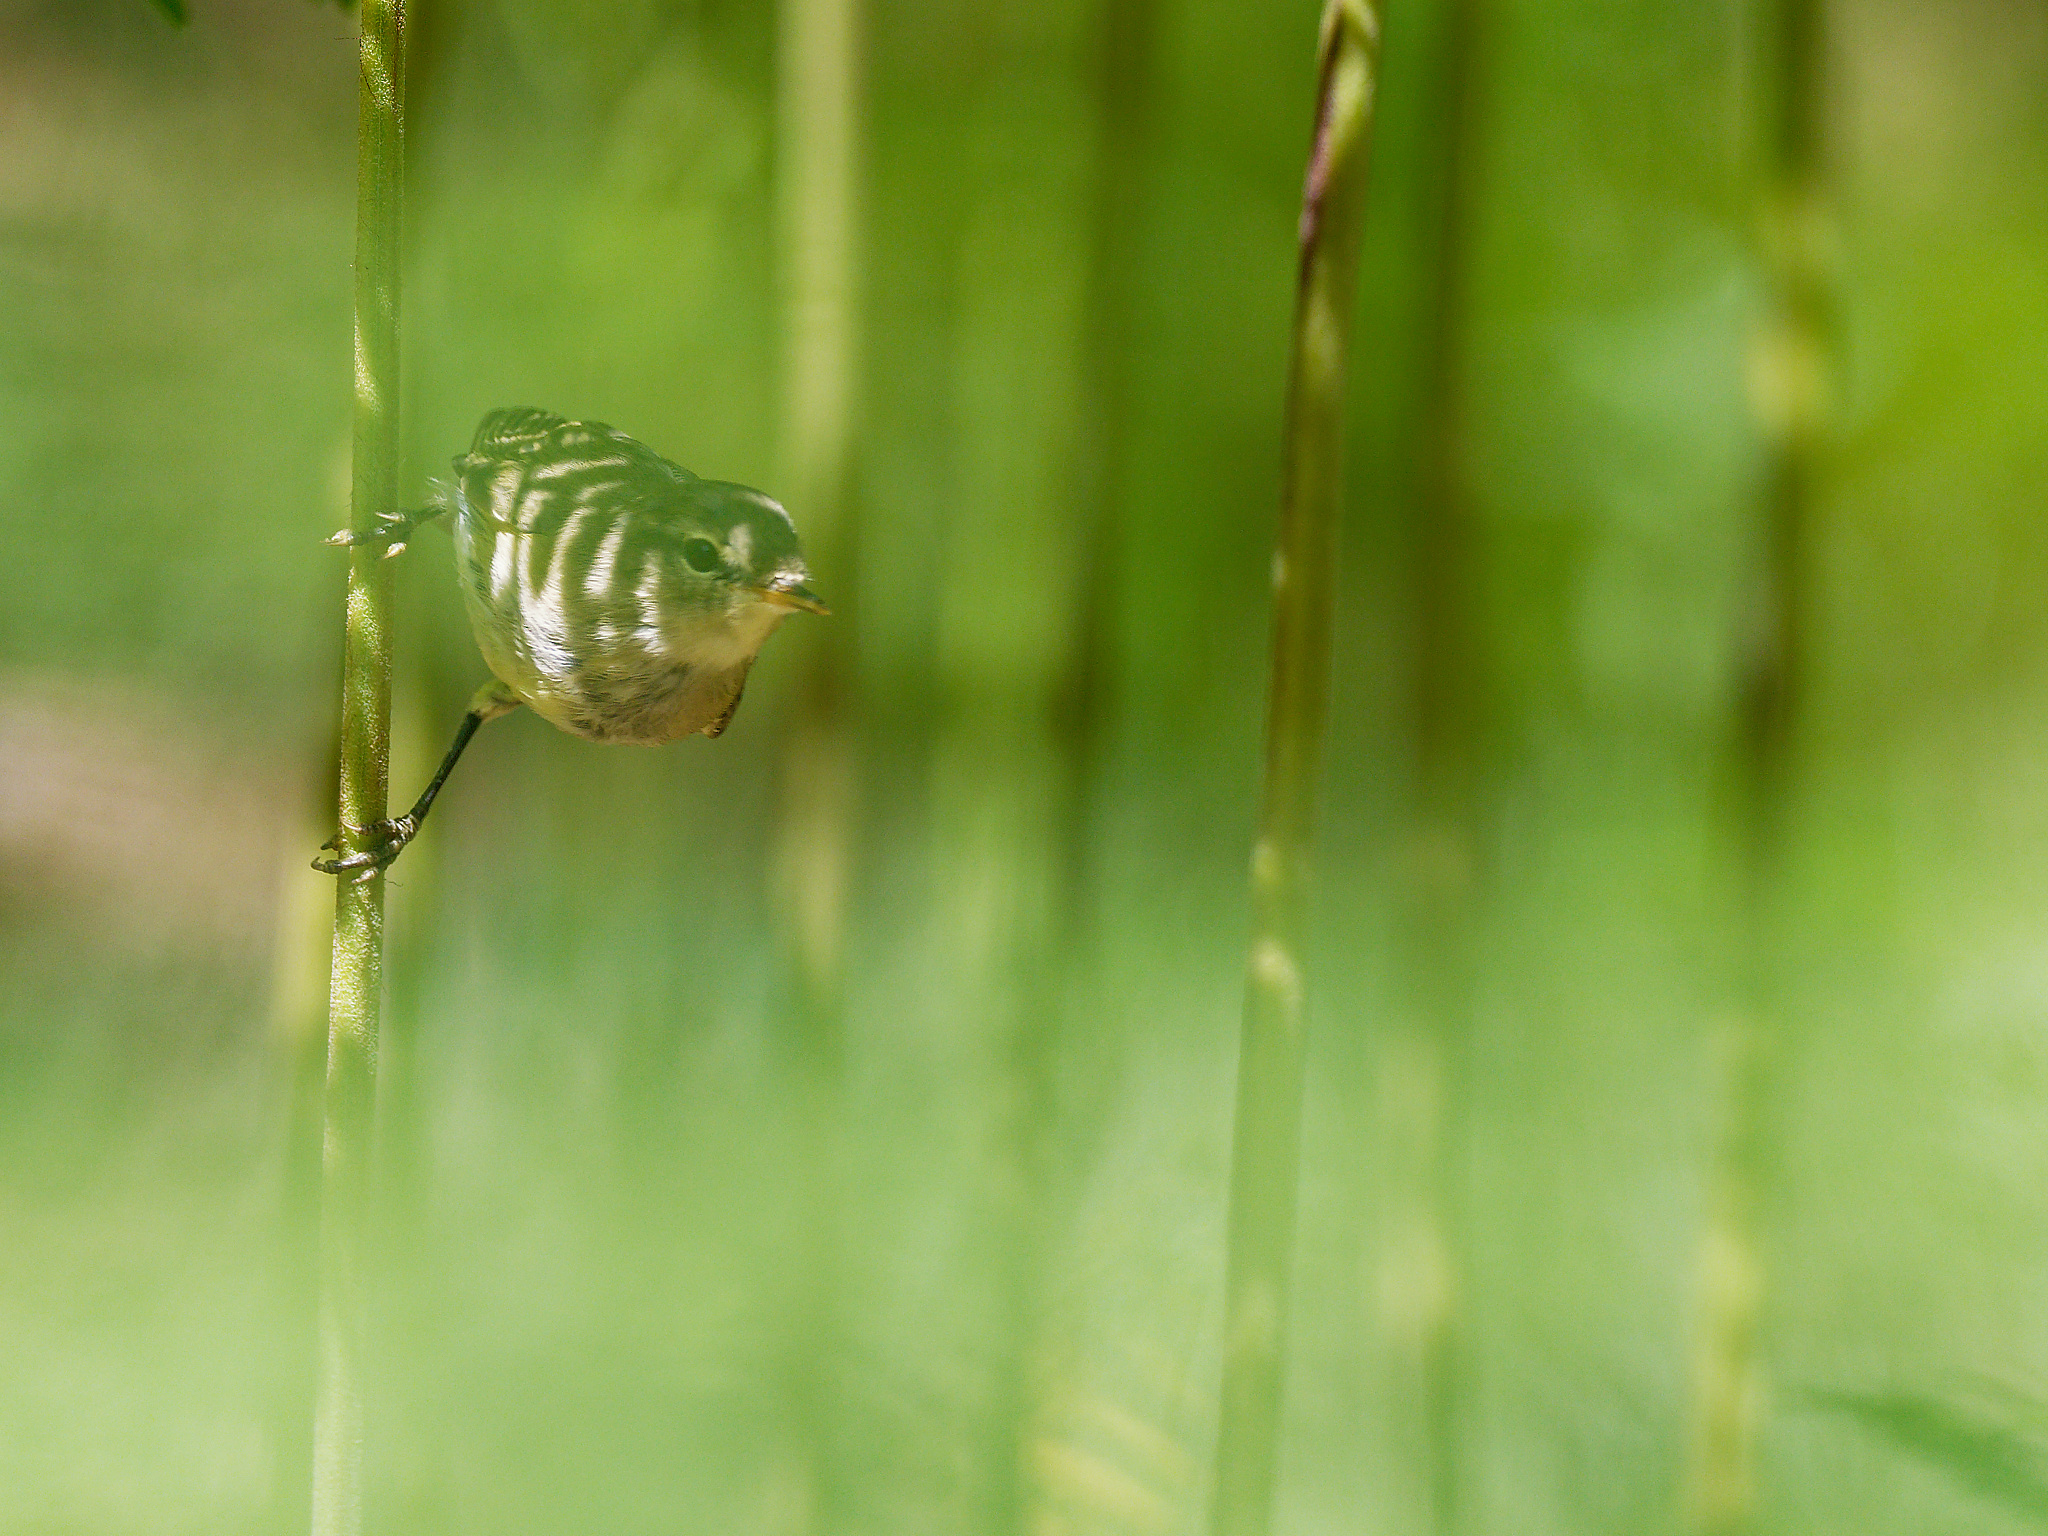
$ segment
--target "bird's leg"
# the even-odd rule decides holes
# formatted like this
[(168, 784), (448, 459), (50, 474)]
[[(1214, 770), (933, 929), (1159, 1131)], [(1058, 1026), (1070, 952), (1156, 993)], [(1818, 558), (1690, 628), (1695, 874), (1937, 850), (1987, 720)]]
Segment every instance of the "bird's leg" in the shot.
[(494, 678), (475, 693), (451, 744), (432, 780), (409, 811), (402, 816), (378, 821), (366, 829), (366, 846), (353, 852), (340, 852), (343, 833), (321, 846), (338, 851), (334, 859), (316, 859), (311, 867), (320, 872), (366, 879), (389, 865), (415, 836), (439, 792), (476, 730), (484, 723), (517, 707), (521, 701), (501, 682)]
[(346, 547), (381, 543), (385, 545), (384, 557), (389, 558), (403, 551), (414, 528), (447, 514), (449, 508), (445, 503), (387, 514), (379, 513), (376, 528), (360, 535), (349, 529), (339, 530), (323, 542)]

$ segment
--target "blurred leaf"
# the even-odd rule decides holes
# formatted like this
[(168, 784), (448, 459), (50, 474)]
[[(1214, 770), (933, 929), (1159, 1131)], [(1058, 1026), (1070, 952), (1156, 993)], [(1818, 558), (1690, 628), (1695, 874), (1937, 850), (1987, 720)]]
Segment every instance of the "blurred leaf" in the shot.
[(153, 0), (157, 7), (173, 25), (184, 26), (188, 20), (188, 15), (183, 0)]
[(1850, 1392), (1818, 1392), (1809, 1395), (1817, 1406), (1841, 1411), (1901, 1447), (1942, 1468), (1973, 1491), (2025, 1519), (2048, 1526), (2048, 1442), (2040, 1434), (2016, 1427), (1993, 1411), (1917, 1394), (1873, 1394)]

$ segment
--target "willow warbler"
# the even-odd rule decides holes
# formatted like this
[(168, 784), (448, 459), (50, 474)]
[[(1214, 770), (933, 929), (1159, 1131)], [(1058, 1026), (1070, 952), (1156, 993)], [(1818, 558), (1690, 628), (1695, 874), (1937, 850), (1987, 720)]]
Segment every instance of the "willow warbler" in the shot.
[(359, 847), (331, 841), (338, 857), (314, 861), (321, 872), (367, 876), (388, 865), (412, 838), (478, 726), (523, 704), (566, 731), (597, 741), (657, 744), (691, 734), (719, 736), (737, 709), (750, 667), (766, 639), (790, 611), (828, 612), (807, 586), (809, 575), (792, 521), (776, 500), (745, 486), (699, 478), (610, 426), (526, 408), (489, 413), (429, 507), (393, 517), (368, 536), (338, 533), (331, 543), (383, 542), (396, 555), (415, 526), (451, 513), (457, 573), (477, 643), (495, 678), (477, 691), (435, 776), (409, 812), (361, 830)]

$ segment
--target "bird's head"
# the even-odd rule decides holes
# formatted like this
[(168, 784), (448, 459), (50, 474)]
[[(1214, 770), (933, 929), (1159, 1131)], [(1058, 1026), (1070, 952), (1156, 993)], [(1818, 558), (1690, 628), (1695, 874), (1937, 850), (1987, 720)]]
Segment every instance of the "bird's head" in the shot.
[(751, 628), (766, 619), (770, 628), (790, 611), (830, 613), (808, 585), (810, 577), (791, 518), (781, 505), (758, 490), (727, 482), (691, 480), (684, 503), (669, 523), (670, 579), (689, 590), (690, 607), (721, 613), (730, 621)]

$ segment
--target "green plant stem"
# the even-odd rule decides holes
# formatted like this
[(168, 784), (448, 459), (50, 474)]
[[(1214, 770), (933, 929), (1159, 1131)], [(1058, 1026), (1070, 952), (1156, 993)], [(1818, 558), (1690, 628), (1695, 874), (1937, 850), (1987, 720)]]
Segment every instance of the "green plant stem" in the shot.
[(1117, 603), (1116, 566), (1119, 494), (1130, 432), (1134, 336), (1133, 312), (1143, 284), (1138, 237), (1152, 105), (1151, 76), (1159, 0), (1100, 0), (1091, 19), (1094, 159), (1088, 220), (1088, 278), (1083, 321), (1085, 364), (1083, 372), (1077, 502), (1082, 521), (1075, 559), (1079, 572), (1076, 633), (1054, 708), (1066, 781), (1061, 790), (1061, 886), (1069, 895), (1058, 904), (1072, 946), (1088, 941), (1081, 915), (1093, 875), (1087, 827), (1111, 710), (1109, 679)]
[(785, 919), (806, 1000), (829, 1012), (837, 1008), (851, 820), (852, 767), (845, 698), (851, 678), (854, 529), (853, 496), (856, 305), (858, 0), (783, 0), (778, 19), (779, 242), (785, 258), (782, 435), (783, 494), (803, 525), (811, 562), (836, 611), (832, 624), (803, 631), (798, 710), (785, 769), (779, 864)]
[(986, 1156), (976, 1174), (977, 1221), (986, 1233), (987, 1387), (975, 1419), (975, 1501), (965, 1523), (987, 1536), (1039, 1529), (1056, 1503), (1042, 1451), (1057, 1421), (1060, 1387), (1046, 1309), (1046, 1256), (1061, 1216), (1052, 1155), (1063, 1130), (1058, 1093), (1076, 960), (1062, 945), (1070, 742), (1061, 717), (1083, 636), (1089, 511), (1086, 471), (1091, 173), (1099, 121), (1083, 75), (1094, 39), (1095, 0), (1055, 0), (1010, 12), (977, 67), (960, 75), (958, 152), (947, 157), (960, 189), (951, 385), (958, 417), (957, 506), (947, 533), (939, 615), (932, 806), (944, 888), (960, 893), (946, 919), (961, 956), (953, 1007), (980, 1039)]
[[(312, 1518), (313, 1536), (357, 1536), (363, 1519), (363, 1384), (367, 1338), (366, 1255), (369, 1233), (376, 1062), (382, 978), (384, 879), (338, 880), (331, 975), (322, 1181), (319, 1379), (315, 1425)], [(365, 535), (396, 510), (398, 455), (398, 350), (399, 232), (402, 198), (404, 0), (361, 0), (358, 213), (355, 270), (355, 382), (351, 527)], [(356, 545), (351, 554), (344, 635), (339, 807), (342, 852), (354, 851), (366, 829), (387, 813), (389, 751), (391, 570), (375, 545)]]
[(1414, 1181), (1414, 1210), (1409, 1232), (1384, 1245), (1388, 1263), (1407, 1268), (1390, 1292), (1414, 1298), (1391, 1332), (1395, 1350), (1410, 1362), (1429, 1499), (1429, 1528), (1447, 1534), (1459, 1525), (1465, 1345), (1462, 1293), (1471, 1003), (1472, 907), (1481, 860), (1477, 816), (1481, 692), (1470, 505), (1464, 470), (1466, 419), (1462, 372), (1467, 316), (1466, 253), (1476, 180), (1473, 152), (1480, 0), (1439, 0), (1435, 60), (1437, 171), (1428, 188), (1423, 350), (1418, 369), (1420, 421), (1413, 549), (1413, 835), (1405, 913), (1421, 1036), (1415, 1043), (1413, 1157), (1399, 1176)]
[(783, 756), (776, 867), (782, 934), (794, 984), (790, 1020), (795, 1134), (804, 1158), (797, 1315), (788, 1376), (807, 1487), (808, 1530), (828, 1533), (845, 1526), (852, 1473), (840, 1451), (844, 1199), (843, 1073), (844, 940), (859, 775), (849, 696), (854, 678), (856, 507), (852, 491), (856, 400), (860, 0), (781, 0), (777, 23), (778, 245), (783, 259), (782, 494), (804, 529), (811, 564), (836, 613), (801, 632), (794, 709)]
[(1755, 245), (1766, 291), (1750, 362), (1751, 399), (1765, 454), (1764, 535), (1742, 701), (1745, 764), (1745, 811), (1753, 870), (1770, 864), (1780, 835), (1793, 721), (1799, 697), (1805, 537), (1831, 405), (1833, 358), (1828, 250), (1831, 236), (1825, 181), (1825, 47), (1821, 0), (1774, 0), (1765, 6), (1757, 73), (1761, 123), (1755, 181)]
[(1368, 0), (1329, 0), (1322, 19), (1315, 135), (1301, 217), (1300, 275), (1286, 413), (1286, 468), (1274, 572), (1275, 622), (1263, 793), (1252, 865), (1252, 933), (1241, 1050), (1228, 1223), (1222, 1391), (1211, 1518), (1211, 1536), (1262, 1536), (1269, 1529), (1275, 1474), (1302, 1113), (1305, 1020), (1300, 941), (1326, 721), (1345, 376), (1377, 73), (1380, 16)]
[(1800, 699), (1806, 536), (1831, 407), (1832, 353), (1825, 160), (1825, 40), (1821, 0), (1764, 0), (1754, 38), (1755, 124), (1750, 178), (1756, 255), (1765, 295), (1748, 362), (1751, 403), (1763, 450), (1762, 531), (1744, 634), (1734, 777), (1743, 862), (1740, 1012), (1727, 1041), (1728, 1106), (1702, 1241), (1687, 1523), (1696, 1536), (1741, 1536), (1756, 1525), (1758, 1417), (1764, 1397), (1763, 1323), (1768, 1271), (1764, 1226), (1769, 1207), (1777, 1065), (1786, 1032), (1772, 984), (1773, 909), (1788, 801), (1794, 720)]

